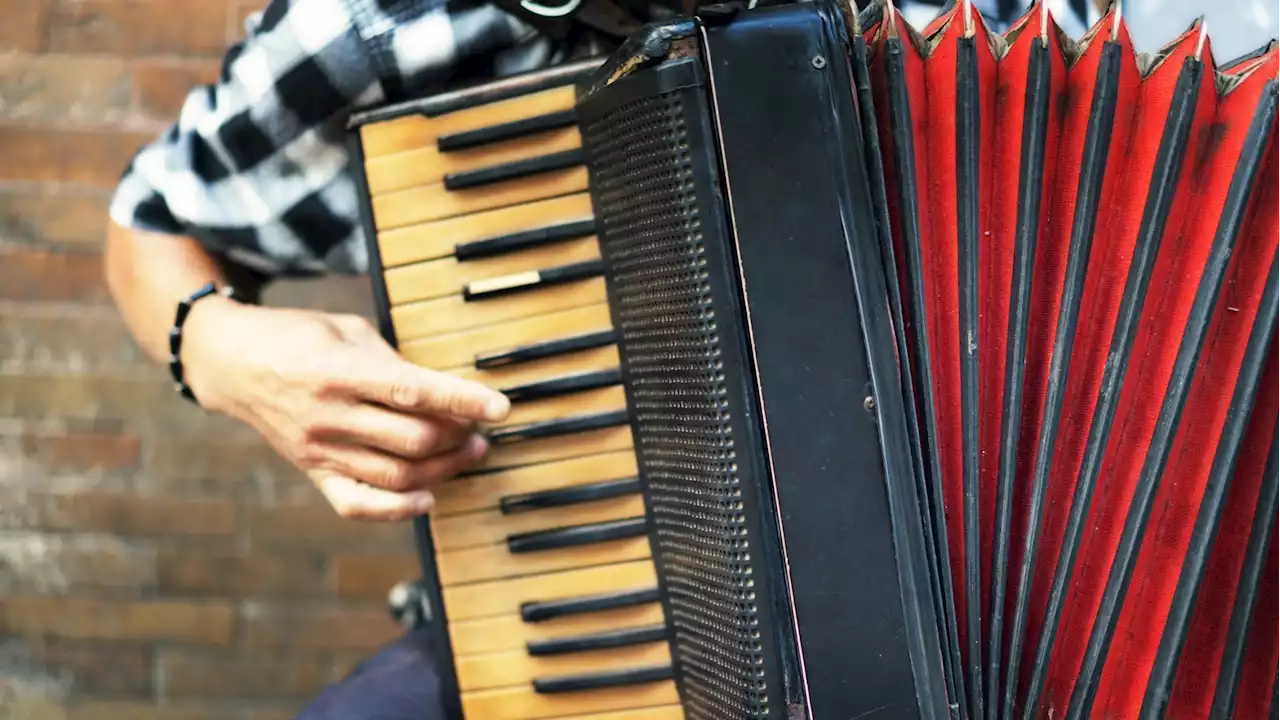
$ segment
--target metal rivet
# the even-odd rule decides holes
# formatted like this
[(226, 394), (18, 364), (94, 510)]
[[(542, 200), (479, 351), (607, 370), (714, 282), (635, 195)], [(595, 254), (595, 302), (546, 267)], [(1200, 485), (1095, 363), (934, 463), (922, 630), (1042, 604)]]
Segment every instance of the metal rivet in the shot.
[(873, 396), (867, 396), (864, 400), (863, 405), (864, 409), (868, 411), (873, 411), (875, 408), (875, 401)]
[(820, 55), (816, 55), (811, 59), (811, 63), (814, 68), (819, 70), (825, 68), (826, 64), (826, 61), (824, 57)]

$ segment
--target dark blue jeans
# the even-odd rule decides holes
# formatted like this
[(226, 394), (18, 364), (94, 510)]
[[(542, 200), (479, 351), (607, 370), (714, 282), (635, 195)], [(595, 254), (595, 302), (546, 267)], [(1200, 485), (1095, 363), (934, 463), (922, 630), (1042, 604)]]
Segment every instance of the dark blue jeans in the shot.
[(340, 682), (327, 688), (298, 715), (294, 720), (439, 720), (443, 717), (438, 676), (425, 631), (412, 631), (382, 649), (355, 668)]

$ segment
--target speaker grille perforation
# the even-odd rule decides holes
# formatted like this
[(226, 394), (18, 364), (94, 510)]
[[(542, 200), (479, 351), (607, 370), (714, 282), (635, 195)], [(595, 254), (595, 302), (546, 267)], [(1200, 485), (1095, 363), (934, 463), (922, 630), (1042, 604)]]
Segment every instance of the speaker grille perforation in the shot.
[(677, 92), (630, 101), (584, 126), (584, 145), (592, 148), (593, 184), (604, 252), (609, 259), (614, 315), (627, 365), (637, 453), (644, 477), (659, 561), (662, 565), (678, 664), (690, 718), (763, 718), (769, 713), (759, 612), (750, 562), (751, 553), (728, 401), (688, 141), (686, 108)]

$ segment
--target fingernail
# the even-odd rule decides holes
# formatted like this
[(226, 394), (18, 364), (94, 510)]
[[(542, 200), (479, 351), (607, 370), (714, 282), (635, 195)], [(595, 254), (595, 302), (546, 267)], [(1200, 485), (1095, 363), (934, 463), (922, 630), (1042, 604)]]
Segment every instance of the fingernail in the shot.
[(468, 441), (467, 448), (467, 453), (470, 457), (477, 458), (481, 457), (487, 452), (488, 446), (488, 441), (482, 436), (477, 434), (471, 436)]
[(499, 421), (505, 418), (508, 414), (510, 410), (510, 401), (505, 395), (496, 395), (486, 402), (485, 409), (486, 419), (492, 421)]
[(426, 515), (434, 506), (434, 497), (431, 493), (426, 493), (418, 499), (416, 512), (420, 515)]

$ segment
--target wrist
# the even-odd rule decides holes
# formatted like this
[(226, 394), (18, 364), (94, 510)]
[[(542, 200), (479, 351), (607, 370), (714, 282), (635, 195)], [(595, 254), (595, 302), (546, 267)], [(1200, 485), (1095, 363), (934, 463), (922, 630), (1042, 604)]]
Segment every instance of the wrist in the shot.
[(245, 307), (221, 291), (195, 300), (185, 313), (179, 312), (181, 323), (175, 323), (170, 339), (170, 367), (180, 391), (198, 404), (207, 409), (214, 409), (213, 385), (206, 380), (211, 377), (212, 369), (225, 361), (219, 359), (235, 340), (234, 323), (227, 320)]

